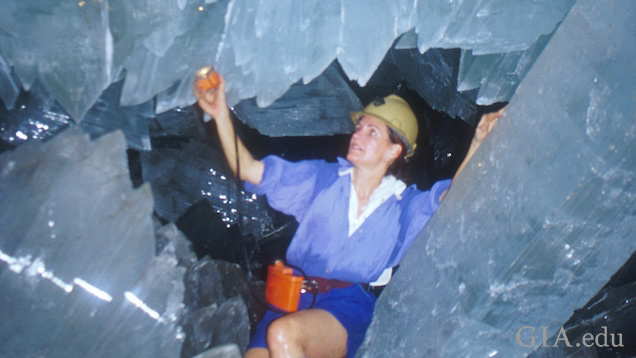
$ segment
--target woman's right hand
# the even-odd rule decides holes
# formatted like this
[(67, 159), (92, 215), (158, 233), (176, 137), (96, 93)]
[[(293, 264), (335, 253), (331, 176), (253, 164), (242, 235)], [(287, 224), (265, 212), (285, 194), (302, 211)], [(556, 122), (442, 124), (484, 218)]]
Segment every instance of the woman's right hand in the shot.
[(228, 120), (230, 119), (228, 106), (227, 106), (225, 90), (225, 80), (219, 73), (219, 86), (214, 90), (204, 90), (195, 83), (193, 87), (193, 91), (198, 101), (198, 103), (202, 110), (208, 114), (218, 122), (220, 120)]

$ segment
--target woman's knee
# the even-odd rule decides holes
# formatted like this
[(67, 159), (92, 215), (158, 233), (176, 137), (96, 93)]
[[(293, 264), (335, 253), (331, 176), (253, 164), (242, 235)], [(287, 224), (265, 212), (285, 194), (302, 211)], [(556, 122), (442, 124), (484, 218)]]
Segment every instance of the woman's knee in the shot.
[(345, 328), (338, 322), (336, 318), (327, 311), (312, 309), (284, 316), (270, 323), (267, 332), (267, 341), (271, 357), (302, 357), (306, 356), (319, 357), (340, 357), (346, 355), (348, 334)]
[(294, 350), (301, 349), (299, 333), (300, 329), (299, 329), (293, 319), (288, 316), (284, 316), (271, 322), (267, 330), (267, 336), (266, 336), (268, 345), (271, 352)]

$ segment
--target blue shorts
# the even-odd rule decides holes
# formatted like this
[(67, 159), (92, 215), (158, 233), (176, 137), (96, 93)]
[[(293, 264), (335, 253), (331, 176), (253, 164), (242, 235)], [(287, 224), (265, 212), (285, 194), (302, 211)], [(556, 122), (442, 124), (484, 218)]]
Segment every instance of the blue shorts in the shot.
[[(365, 291), (360, 284), (356, 284), (346, 288), (333, 289), (326, 293), (318, 293), (314, 304), (312, 308), (318, 308), (326, 311), (330, 313), (343, 325), (346, 330), (348, 335), (347, 344), (347, 357), (353, 357), (362, 343), (364, 339), (366, 331), (371, 322), (376, 299), (374, 295)], [(256, 327), (248, 348), (267, 348), (266, 336), (267, 328), (272, 321), (284, 315), (269, 309)], [(309, 293), (305, 293), (301, 295), (299, 306), (299, 310), (308, 309), (313, 299), (313, 294)]]

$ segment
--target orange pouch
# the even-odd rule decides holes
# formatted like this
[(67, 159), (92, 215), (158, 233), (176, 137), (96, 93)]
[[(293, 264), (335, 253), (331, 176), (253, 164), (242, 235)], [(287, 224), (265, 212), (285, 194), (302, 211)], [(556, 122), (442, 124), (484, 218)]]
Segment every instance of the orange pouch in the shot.
[(298, 310), (298, 305), (303, 284), (304, 277), (300, 276), (295, 276), (291, 267), (284, 265), (282, 261), (276, 261), (274, 264), (269, 266), (265, 294), (265, 298), (270, 304), (279, 309), (288, 312), (294, 312)]

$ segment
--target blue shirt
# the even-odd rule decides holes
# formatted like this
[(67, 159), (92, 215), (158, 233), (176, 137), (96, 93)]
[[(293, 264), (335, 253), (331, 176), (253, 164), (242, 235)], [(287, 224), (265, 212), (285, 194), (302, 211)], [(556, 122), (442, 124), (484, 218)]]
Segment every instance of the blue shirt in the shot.
[(450, 180), (439, 181), (428, 191), (420, 191), (413, 185), (405, 189), (401, 196), (392, 196), (379, 206), (352, 235), (348, 236), (348, 215), (351, 186), (351, 175), (338, 175), (339, 170), (348, 168), (353, 165), (340, 157), (335, 164), (320, 160), (309, 160), (297, 162), (290, 162), (275, 156), (269, 156), (263, 159), (265, 167), (262, 179), (258, 187), (247, 182), (246, 189), (252, 192), (265, 195), (270, 207), (295, 217), (299, 226), (287, 250), (287, 262), (299, 267), (308, 275), (353, 282), (371, 282), (376, 280), (386, 267), (395, 267), (439, 205), (439, 197), (450, 185)]

